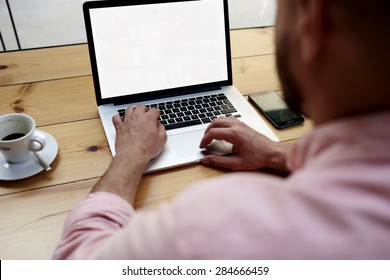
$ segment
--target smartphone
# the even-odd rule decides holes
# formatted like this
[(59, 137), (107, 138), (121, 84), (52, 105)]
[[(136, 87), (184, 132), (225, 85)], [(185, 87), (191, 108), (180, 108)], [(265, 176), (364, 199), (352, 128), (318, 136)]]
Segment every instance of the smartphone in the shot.
[(270, 90), (252, 94), (248, 96), (251, 103), (271, 122), (277, 129), (281, 129), (304, 123), (304, 118), (299, 114), (291, 110), (287, 105), (283, 98), (278, 95), (275, 91)]

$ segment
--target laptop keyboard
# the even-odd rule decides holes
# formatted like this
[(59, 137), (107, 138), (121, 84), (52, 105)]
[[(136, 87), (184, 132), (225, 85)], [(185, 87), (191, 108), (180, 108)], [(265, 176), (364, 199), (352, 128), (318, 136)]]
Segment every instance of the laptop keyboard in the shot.
[[(237, 118), (241, 117), (230, 101), (228, 99), (225, 94), (221, 93), (219, 94), (207, 95), (194, 98), (188, 98), (179, 100), (150, 104), (145, 104), (149, 108), (157, 108), (160, 112), (160, 122), (164, 125), (166, 130), (174, 129), (196, 125), (210, 123), (212, 120), (221, 116), (233, 116)], [(125, 109), (121, 109), (117, 111), (123, 119), (125, 115)]]

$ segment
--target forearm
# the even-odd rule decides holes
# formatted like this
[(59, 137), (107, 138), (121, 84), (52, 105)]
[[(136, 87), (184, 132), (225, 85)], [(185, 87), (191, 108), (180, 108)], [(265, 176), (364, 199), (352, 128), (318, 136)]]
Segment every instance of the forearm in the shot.
[(94, 187), (90, 193), (102, 192), (106, 192), (113, 193), (123, 198), (128, 201), (133, 206), (135, 198), (140, 181), (146, 166), (148, 162), (148, 160), (141, 157), (135, 157), (131, 158), (127, 156), (123, 155), (118, 155), (114, 157), (114, 158), (105, 174), (103, 176)]

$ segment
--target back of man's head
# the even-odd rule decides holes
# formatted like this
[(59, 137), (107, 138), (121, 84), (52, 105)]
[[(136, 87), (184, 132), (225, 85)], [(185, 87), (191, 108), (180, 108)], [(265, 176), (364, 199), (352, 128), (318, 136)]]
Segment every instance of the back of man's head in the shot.
[(315, 123), (321, 123), (338, 118), (381, 111), (390, 109), (390, 100), (388, 96), (388, 86), (390, 78), (390, 0), (310, 0), (304, 1), (280, 0), (277, 21), (279, 28), (276, 29), (277, 57), (278, 69), (285, 93), (286, 98), (292, 108), (302, 111), (312, 118)]

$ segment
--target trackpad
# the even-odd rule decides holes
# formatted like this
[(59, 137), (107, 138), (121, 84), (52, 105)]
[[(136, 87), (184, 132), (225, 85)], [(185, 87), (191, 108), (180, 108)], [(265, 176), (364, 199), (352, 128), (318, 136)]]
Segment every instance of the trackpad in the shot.
[(200, 143), (202, 138), (203, 138), (205, 130), (201, 128), (201, 130), (194, 131), (173, 135), (169, 136), (172, 146), (176, 152), (179, 157), (182, 158), (192, 157), (194, 156), (199, 157), (201, 151), (199, 148)]

